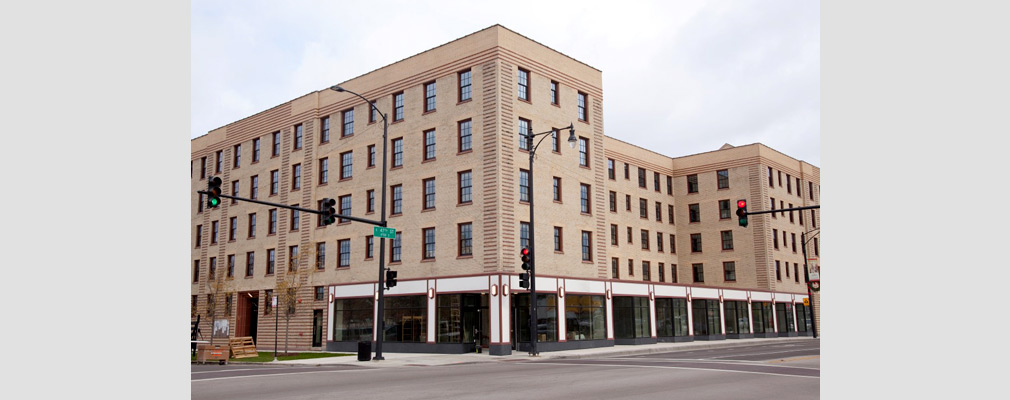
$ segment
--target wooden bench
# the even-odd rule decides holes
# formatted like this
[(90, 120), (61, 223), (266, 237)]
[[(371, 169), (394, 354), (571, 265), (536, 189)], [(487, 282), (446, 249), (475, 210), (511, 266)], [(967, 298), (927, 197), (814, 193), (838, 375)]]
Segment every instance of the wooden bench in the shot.
[(241, 358), (257, 357), (258, 353), (252, 337), (236, 337), (230, 339), (230, 343), (231, 357), (236, 359)]

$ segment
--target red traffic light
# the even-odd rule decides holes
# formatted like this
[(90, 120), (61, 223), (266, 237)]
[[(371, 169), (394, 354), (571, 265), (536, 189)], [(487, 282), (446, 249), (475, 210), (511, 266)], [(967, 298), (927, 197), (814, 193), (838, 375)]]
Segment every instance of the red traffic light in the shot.
[(738, 208), (744, 208), (747, 206), (746, 201), (747, 200), (738, 200), (737, 204)]
[(521, 251), (521, 255), (523, 256), (527, 256), (529, 253), (529, 249), (527, 248), (523, 248)]

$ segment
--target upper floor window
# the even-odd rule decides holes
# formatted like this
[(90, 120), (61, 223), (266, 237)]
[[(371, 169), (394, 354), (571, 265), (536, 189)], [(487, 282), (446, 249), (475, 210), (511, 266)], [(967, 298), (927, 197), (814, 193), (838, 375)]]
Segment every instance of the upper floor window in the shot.
[(733, 238), (732, 231), (721, 231), (722, 250), (731, 250), (734, 248), (733, 243)]
[(550, 81), (550, 96), (551, 104), (555, 105), (559, 104), (558, 97), (558, 82), (554, 81)]
[(562, 202), (562, 182), (560, 177), (553, 177), (553, 200), (558, 202)]
[(695, 173), (695, 175), (688, 175), (687, 178), (687, 185), (688, 193), (698, 193), (698, 177)]
[(640, 218), (648, 219), (648, 202), (645, 198), (640, 198), (639, 204), (640, 206)]
[(582, 261), (592, 261), (591, 245), (592, 241), (592, 233), (588, 231), (582, 231)]
[(580, 92), (578, 94), (578, 117), (580, 121), (588, 121), (587, 104), (587, 94)]
[(350, 179), (353, 175), (353, 154), (352, 150), (347, 152), (341, 153), (341, 179)]
[(654, 172), (654, 191), (659, 192), (660, 192), (660, 181), (659, 174), (658, 172)]
[(435, 227), (425, 228), (422, 230), (423, 238), (423, 251), (422, 258), (427, 260), (435, 258)]
[(672, 190), (672, 178), (671, 176), (667, 176), (666, 179), (667, 185), (666, 183), (667, 190), (667, 194), (672, 196), (673, 195)]
[(590, 190), (590, 185), (584, 184), (580, 184), (580, 204), (582, 213), (591, 213)]
[(588, 139), (584, 137), (579, 137), (579, 162), (580, 166), (588, 166), (588, 159), (589, 155), (588, 144)]
[(468, 171), (459, 172), (458, 175), (459, 186), (458, 201), (461, 204), (468, 203), (472, 203), (472, 179), (471, 177), (472, 173), (469, 169)]
[(700, 205), (696, 203), (697, 204), (689, 204), (689, 222), (700, 222)]
[(472, 150), (472, 139), (471, 120), (467, 119), (469, 120), (461, 121), (458, 124), (458, 132), (459, 136), (458, 145), (458, 152), (462, 152)]
[(519, 183), (520, 195), (520, 201), (525, 202), (529, 202), (530, 197), (529, 176), (529, 171), (520, 169)]
[(252, 176), (250, 179), (250, 198), (253, 199), (257, 199), (258, 197), (258, 176)]
[(435, 129), (434, 129), (423, 132), (424, 140), (424, 160), (431, 160), (435, 159), (436, 155), (436, 133)]
[(270, 156), (275, 157), (280, 155), (281, 140), (280, 136), (280, 132), (274, 132), (272, 135), (272, 152)]
[(608, 178), (611, 180), (615, 180), (615, 163), (613, 159), (608, 159)]
[(327, 115), (327, 117), (322, 117), (320, 123), (321, 121), (321, 126), (320, 143), (326, 143), (330, 141), (330, 119)]
[(392, 139), (392, 168), (403, 166), (403, 143), (402, 138)]
[(301, 124), (299, 124), (294, 126), (294, 145), (293, 150), (300, 150), (303, 146), (303, 128)]
[(270, 195), (274, 195), (278, 194), (279, 190), (279, 170), (273, 170), (271, 172)]
[(459, 83), (459, 102), (470, 100), (472, 95), (471, 78), (471, 70), (468, 70), (458, 73)]
[(520, 248), (529, 248), (529, 222), (520, 222)]
[(320, 185), (328, 183), (328, 158), (323, 158), (319, 160), (319, 183)]
[(691, 252), (702, 252), (702, 238), (700, 233), (696, 234), (690, 234), (691, 248)]
[(260, 140), (259, 138), (255, 138), (252, 142), (252, 163), (255, 163), (259, 161), (260, 157)]
[(435, 178), (429, 178), (422, 181), (423, 189), (423, 209), (435, 209)]
[(404, 119), (404, 92), (400, 92), (393, 95), (393, 111), (394, 121), (400, 121)]
[(717, 170), (717, 189), (724, 189), (729, 188), (729, 179), (728, 170)]
[(436, 110), (436, 92), (435, 81), (424, 84), (425, 95), (424, 112), (428, 112)]
[(342, 114), (343, 123), (342, 126), (341, 137), (353, 136), (354, 132), (354, 108), (343, 111)]
[(233, 148), (233, 168), (239, 168), (241, 163), (241, 145), (239, 144), (240, 145), (235, 145)]
[(518, 71), (518, 99), (523, 100), (529, 101), (530, 97), (529, 86), (529, 71), (519, 68)]
[(216, 154), (215, 173), (220, 174), (222, 171), (223, 153), (224, 152), (220, 150), (216, 152)]
[(458, 224), (458, 235), (459, 239), (458, 256), (472, 256), (472, 223), (466, 223)]
[(397, 215), (402, 213), (402, 185), (395, 185), (391, 187), (391, 215)]
[(301, 186), (301, 173), (302, 169), (300, 164), (296, 164), (292, 166), (292, 186), (291, 190), (299, 190)]
[(643, 168), (638, 168), (638, 186), (642, 188), (646, 188), (647, 187), (646, 178), (646, 170)]
[(401, 250), (402, 238), (401, 232), (396, 232), (394, 239), (390, 239), (391, 243), (390, 262), (401, 262)]
[(207, 157), (201, 157), (201, 168), (200, 179), (205, 179), (207, 174), (206, 175), (207, 165)]
[(719, 207), (720, 219), (727, 219), (731, 218), (730, 201), (728, 200), (719, 200)]
[(519, 148), (523, 150), (529, 150), (531, 139), (522, 135), (527, 135), (532, 134), (532, 123), (528, 120), (519, 117)]
[(380, 115), (376, 105), (377, 101), (372, 101), (371, 103), (370, 101), (369, 111), (370, 109), (369, 116), (369, 123), (373, 123), (377, 121), (377, 119)]

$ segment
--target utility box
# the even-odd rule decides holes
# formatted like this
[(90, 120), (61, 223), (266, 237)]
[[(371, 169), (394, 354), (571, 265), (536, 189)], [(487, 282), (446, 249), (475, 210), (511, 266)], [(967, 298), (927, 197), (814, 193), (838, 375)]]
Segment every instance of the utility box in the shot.
[(229, 347), (222, 345), (201, 344), (197, 346), (197, 359), (198, 363), (205, 363), (209, 361), (217, 361), (221, 364), (226, 364), (229, 357)]

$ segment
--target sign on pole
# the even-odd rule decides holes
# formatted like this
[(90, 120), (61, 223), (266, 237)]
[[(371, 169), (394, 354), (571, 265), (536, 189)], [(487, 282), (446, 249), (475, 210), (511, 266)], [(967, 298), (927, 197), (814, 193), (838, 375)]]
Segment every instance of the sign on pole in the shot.
[(804, 306), (810, 306), (810, 303), (809, 298), (804, 298), (803, 301)]
[(373, 232), (374, 236), (380, 238), (395, 239), (396, 228), (373, 226)]

